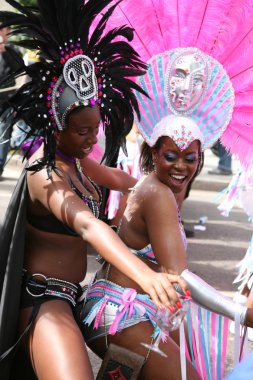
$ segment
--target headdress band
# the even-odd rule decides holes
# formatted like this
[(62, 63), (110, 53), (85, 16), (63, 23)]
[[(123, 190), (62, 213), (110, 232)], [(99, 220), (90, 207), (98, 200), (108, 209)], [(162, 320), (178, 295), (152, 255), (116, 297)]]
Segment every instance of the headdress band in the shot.
[[(169, 116), (162, 118), (159, 123), (155, 125), (152, 136), (151, 137), (151, 141), (157, 141), (159, 137), (166, 136), (170, 137), (175, 143), (181, 151), (185, 150), (194, 140), (199, 140), (202, 146), (204, 138), (200, 130), (194, 121), (187, 117), (183, 116), (179, 116), (169, 115)], [(155, 145), (147, 141), (146, 141), (150, 146)]]

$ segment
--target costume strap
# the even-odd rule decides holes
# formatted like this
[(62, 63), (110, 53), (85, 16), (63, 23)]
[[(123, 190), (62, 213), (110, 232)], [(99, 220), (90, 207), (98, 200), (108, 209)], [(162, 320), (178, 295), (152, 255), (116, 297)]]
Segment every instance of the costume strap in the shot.
[(1, 354), (0, 358), (0, 362), (6, 358), (6, 357), (12, 353), (16, 352), (15, 351), (19, 346), (25, 336), (26, 336), (30, 329), (33, 323), (36, 318), (39, 311), (41, 305), (39, 304), (37, 304), (33, 307), (32, 312), (29, 321), (25, 329), (18, 339), (14, 345), (13, 345), (2, 354)]

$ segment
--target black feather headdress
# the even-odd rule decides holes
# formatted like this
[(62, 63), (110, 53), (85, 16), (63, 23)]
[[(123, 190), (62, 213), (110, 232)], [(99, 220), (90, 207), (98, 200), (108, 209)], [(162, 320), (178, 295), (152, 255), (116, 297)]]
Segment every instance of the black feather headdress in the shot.
[(85, 105), (99, 104), (106, 137), (105, 159), (109, 162), (132, 127), (135, 112), (139, 117), (138, 104), (133, 90), (144, 92), (134, 81), (133, 77), (145, 74), (146, 66), (140, 59), (137, 53), (129, 44), (133, 37), (133, 29), (125, 25), (104, 33), (106, 25), (113, 11), (117, 5), (113, 0), (38, 0), (38, 7), (24, 7), (14, 0), (5, 0), (18, 11), (16, 12), (0, 11), (0, 25), (11, 27), (11, 35), (23, 37), (14, 44), (24, 48), (36, 51), (39, 61), (27, 66), (17, 54), (16, 59), (19, 64), (19, 69), (13, 74), (16, 78), (22, 75), (28, 75), (29, 81), (18, 90), (6, 103), (6, 107), (12, 107), (16, 113), (13, 123), (20, 119), (24, 120), (30, 128), (26, 135), (34, 141), (39, 137), (44, 139), (44, 156), (39, 165), (32, 170), (39, 170), (45, 166), (50, 170), (54, 167), (55, 147), (54, 130), (64, 128), (64, 118), (59, 109), (58, 99), (68, 84), (63, 80), (63, 70), (68, 66), (68, 77), (71, 82), (73, 68), (80, 57), (85, 57), (86, 70), (94, 69), (94, 83), (95, 93), (81, 103)]

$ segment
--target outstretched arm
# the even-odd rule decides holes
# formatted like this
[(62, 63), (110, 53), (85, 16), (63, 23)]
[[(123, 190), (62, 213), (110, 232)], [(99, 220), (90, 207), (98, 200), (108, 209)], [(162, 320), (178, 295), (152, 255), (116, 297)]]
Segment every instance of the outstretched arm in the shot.
[(136, 184), (137, 180), (133, 177), (127, 173), (121, 170), (116, 168), (112, 168), (99, 163), (87, 157), (81, 161), (81, 165), (85, 174), (91, 178), (97, 185), (103, 186), (109, 189), (116, 190), (120, 191), (124, 193), (128, 193), (132, 187)]
[[(164, 273), (156, 273), (130, 251), (113, 230), (103, 222), (95, 218), (91, 211), (77, 195), (72, 190), (66, 178), (58, 176), (52, 172), (52, 180), (48, 180), (46, 170), (42, 170), (35, 173), (28, 173), (28, 178), (29, 192), (31, 199), (39, 200), (44, 206), (60, 220), (78, 233), (82, 239), (92, 245), (100, 255), (126, 275), (138, 283), (147, 294), (149, 294), (158, 308), (167, 307), (178, 301), (178, 297), (173, 287), (172, 283), (179, 283), (186, 292), (188, 289), (184, 281), (180, 277)], [(40, 186), (36, 186), (39, 182)]]

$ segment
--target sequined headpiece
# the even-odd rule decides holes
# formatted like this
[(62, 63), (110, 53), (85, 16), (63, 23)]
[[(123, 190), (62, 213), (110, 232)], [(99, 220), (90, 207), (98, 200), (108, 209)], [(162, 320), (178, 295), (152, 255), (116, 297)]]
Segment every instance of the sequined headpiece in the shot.
[(180, 116), (170, 115), (161, 119), (156, 125), (154, 129), (154, 133), (152, 134), (152, 138), (154, 142), (153, 145), (155, 145), (156, 141), (162, 136), (168, 136), (172, 138), (175, 143), (181, 151), (185, 150), (194, 140), (199, 140), (202, 146), (204, 142), (204, 137), (201, 132), (196, 123), (191, 119), (184, 116)]
[(202, 150), (210, 147), (221, 135), (231, 119), (234, 105), (234, 91), (229, 78), (221, 64), (213, 58), (196, 48), (178, 48), (153, 56), (148, 63), (149, 67), (146, 76), (138, 79), (137, 83), (150, 94), (152, 98), (146, 98), (136, 93), (140, 106), (141, 120), (137, 122), (138, 129), (149, 146), (154, 146), (158, 138), (162, 136), (170, 136), (181, 150), (186, 149), (193, 140), (198, 139), (201, 143)]
[(39, 58), (38, 62), (26, 66), (19, 56), (15, 57), (21, 66), (13, 75), (17, 77), (21, 75), (28, 75), (30, 80), (23, 86), (8, 101), (8, 107), (13, 107), (15, 111), (14, 123), (23, 118), (30, 128), (28, 135), (35, 139), (39, 136), (44, 138), (44, 157), (40, 165), (32, 169), (39, 170), (45, 166), (54, 168), (55, 146), (54, 131), (65, 129), (67, 116), (75, 107), (99, 105), (106, 137), (105, 157), (109, 162), (132, 127), (135, 112), (139, 114), (138, 104), (133, 90), (144, 92), (131, 78), (145, 74), (146, 66), (139, 58), (138, 53), (127, 43), (133, 39), (133, 29), (127, 26), (118, 26), (105, 32), (107, 22), (117, 5), (113, 0), (38, 0), (38, 7), (24, 7), (14, 0), (5, 0), (20, 12), (18, 13), (0, 11), (0, 23), (4, 26), (10, 26), (13, 34), (23, 37), (15, 44), (36, 52)]

